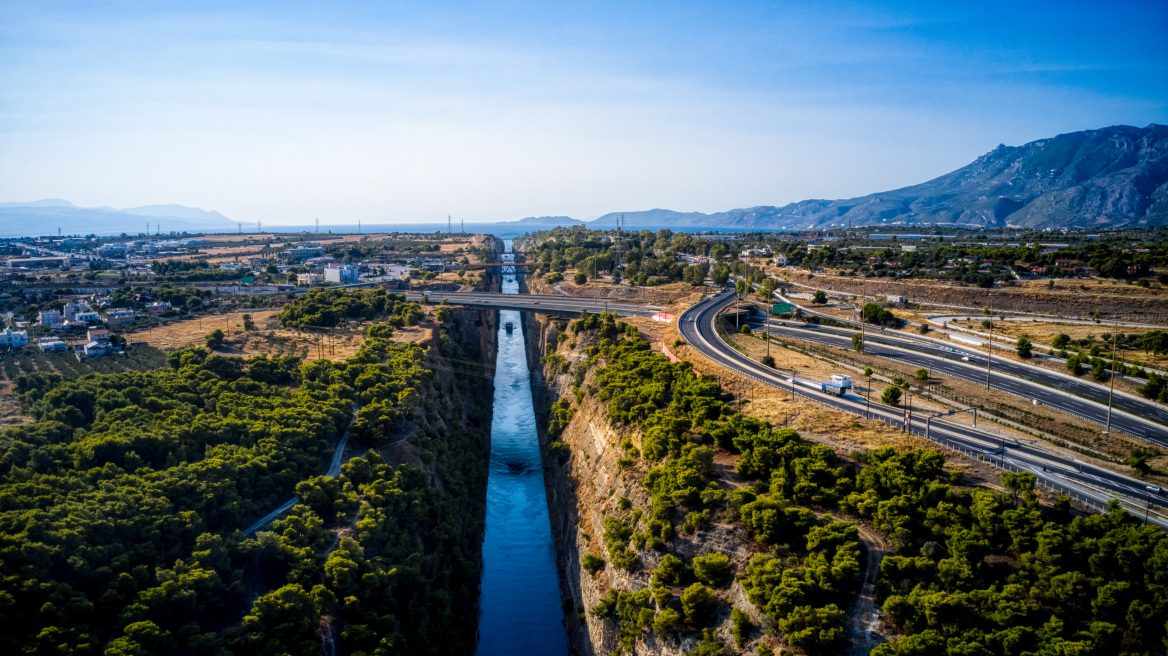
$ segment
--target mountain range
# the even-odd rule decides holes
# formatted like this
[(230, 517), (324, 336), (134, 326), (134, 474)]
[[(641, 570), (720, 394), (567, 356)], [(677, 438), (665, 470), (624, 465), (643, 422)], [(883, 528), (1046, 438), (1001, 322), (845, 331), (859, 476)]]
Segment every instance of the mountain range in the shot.
[(93, 208), (79, 207), (64, 199), (46, 199), (30, 202), (0, 202), (0, 236), (35, 236), (55, 233), (59, 230), (61, 234), (106, 234), (124, 232), (135, 235), (147, 230), (147, 223), (151, 232), (213, 231), (218, 232), (232, 230), (238, 226), (227, 217), (217, 212), (173, 204), (153, 205), (119, 209), (106, 206)]
[(797, 229), (837, 227), (931, 225), (982, 227), (1065, 228), (1113, 228), (1168, 225), (1168, 126), (1153, 124), (1143, 128), (1120, 126), (1064, 134), (1014, 147), (1001, 145), (965, 167), (921, 184), (846, 200), (805, 200), (780, 207), (761, 206), (708, 214), (657, 209), (645, 211), (609, 213), (588, 224), (592, 226), (614, 226), (622, 215), (626, 226), (699, 226), (737, 228)]
[[(661, 209), (610, 213), (588, 222), (564, 216), (529, 217), (507, 224), (537, 227), (568, 226), (615, 227), (620, 219), (628, 227), (676, 226), (747, 229), (817, 229), (871, 226), (941, 226), (1093, 229), (1168, 225), (1168, 126), (1152, 124), (1145, 127), (1119, 126), (1068, 133), (1018, 146), (1001, 145), (960, 169), (914, 186), (844, 200), (806, 200), (781, 206), (757, 206), (708, 214)], [(83, 208), (63, 199), (48, 199), (24, 203), (0, 203), (0, 236), (24, 236), (50, 234), (141, 233), (149, 223), (151, 230), (205, 232), (233, 232), (238, 225), (221, 213), (177, 205), (156, 205), (119, 209), (109, 207)]]

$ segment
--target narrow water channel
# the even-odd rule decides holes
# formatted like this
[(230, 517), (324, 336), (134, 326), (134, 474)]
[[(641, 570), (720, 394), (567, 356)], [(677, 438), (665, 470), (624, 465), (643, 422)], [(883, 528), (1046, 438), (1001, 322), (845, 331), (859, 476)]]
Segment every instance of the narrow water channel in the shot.
[[(483, 547), (483, 575), (481, 588), (478, 656), (565, 656), (568, 652), (557, 580), (556, 562), (544, 486), (527, 359), (518, 311), (501, 310), (499, 319), (493, 418), (491, 433), (491, 456), (487, 493), (486, 526)], [(519, 285), (515, 273), (504, 273), (502, 293), (519, 294)], [(513, 261), (509, 239), (504, 262)], [(510, 334), (505, 327), (509, 321), (514, 326)]]

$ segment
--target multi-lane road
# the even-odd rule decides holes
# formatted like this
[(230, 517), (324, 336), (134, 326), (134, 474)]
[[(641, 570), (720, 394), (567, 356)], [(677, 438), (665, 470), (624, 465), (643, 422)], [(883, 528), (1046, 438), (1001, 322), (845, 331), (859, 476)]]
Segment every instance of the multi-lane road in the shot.
[[(990, 367), (990, 387), (1019, 397), (1031, 404), (1036, 399), (1040, 405), (1063, 411), (1103, 426), (1107, 423), (1108, 391), (1100, 386), (1065, 375), (1002, 358), (993, 358)], [(934, 375), (945, 375), (970, 381), (982, 385), (986, 383), (986, 355), (971, 349), (967, 351), (933, 343), (929, 340), (916, 341), (901, 337), (868, 332), (865, 337), (864, 354), (897, 361), (927, 369)], [(1112, 430), (1129, 434), (1168, 448), (1168, 407), (1124, 394), (1117, 394), (1113, 396)], [(772, 335), (850, 349), (852, 336), (857, 331), (826, 327), (812, 327), (798, 323), (770, 319), (767, 326)], [(754, 325), (762, 325), (759, 318)]]
[[(1161, 512), (1168, 508), (1168, 497), (1148, 491), (1141, 481), (1047, 451), (1035, 445), (1012, 441), (977, 429), (917, 414), (908, 428), (913, 433), (1008, 469), (1033, 473), (1041, 483), (1097, 507), (1105, 507), (1109, 499), (1117, 495), (1132, 503), (1147, 504)], [(903, 410), (875, 404), (869, 409), (864, 399), (854, 395), (839, 397), (794, 382), (790, 377), (750, 359), (721, 340), (715, 328), (717, 314), (734, 300), (734, 292), (727, 290), (712, 296), (690, 308), (679, 319), (680, 332), (690, 345), (726, 367), (763, 384), (775, 386), (836, 409), (904, 427)], [(547, 312), (613, 312), (628, 316), (650, 316), (663, 308), (588, 298), (542, 295), (508, 295), (484, 292), (432, 292), (430, 301), (474, 306)], [(1073, 395), (1081, 391), (1058, 390), (1055, 386), (1076, 382), (1050, 374), (1051, 386), (1027, 380), (1036, 377), (1037, 368), (1001, 361), (1003, 373), (1010, 364), (1022, 378), (995, 371), (990, 378), (992, 387), (1097, 421), (1106, 409)], [(932, 371), (984, 383), (984, 361), (966, 363), (946, 348), (922, 343), (905, 344), (890, 336), (869, 335), (865, 352), (927, 368)], [(777, 321), (771, 325), (775, 335), (850, 348), (850, 331), (827, 328), (811, 329), (797, 325), (779, 326)], [(1168, 446), (1168, 436), (1163, 427), (1121, 411), (1112, 415), (1113, 427)], [(1148, 520), (1168, 530), (1168, 522), (1154, 512)], [(1083, 396), (1097, 396), (1097, 389), (1084, 382)], [(412, 299), (421, 299), (421, 293), (408, 293)]]
[[(1168, 498), (1148, 491), (1140, 481), (1054, 454), (1032, 445), (1002, 440), (997, 436), (965, 426), (937, 420), (928, 425), (926, 418), (917, 416), (910, 431), (933, 441), (983, 458), (993, 464), (1016, 470), (1030, 471), (1045, 485), (1070, 493), (1097, 506), (1105, 505), (1110, 494), (1168, 509)], [(762, 383), (781, 388), (833, 408), (859, 415), (868, 414), (863, 398), (852, 396), (839, 397), (793, 383), (792, 378), (752, 360), (725, 343), (717, 334), (716, 319), (718, 312), (734, 300), (732, 291), (723, 291), (690, 308), (680, 317), (680, 328), (683, 336), (691, 346), (736, 372)], [(901, 410), (874, 405), (869, 416), (902, 427), (903, 417)], [(1153, 515), (1150, 520), (1167, 529), (1168, 524)]]

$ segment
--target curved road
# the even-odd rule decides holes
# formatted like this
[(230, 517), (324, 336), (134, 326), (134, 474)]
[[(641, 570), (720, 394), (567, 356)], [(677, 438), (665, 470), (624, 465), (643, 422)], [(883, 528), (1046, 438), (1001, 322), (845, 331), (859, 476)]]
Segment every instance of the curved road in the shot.
[[(911, 424), (911, 432), (943, 445), (983, 457), (987, 462), (1017, 471), (1030, 471), (1045, 485), (1069, 493), (1098, 507), (1106, 506), (1109, 496), (1086, 487), (1102, 488), (1142, 504), (1146, 502), (1161, 508), (1168, 508), (1168, 498), (1148, 492), (1140, 481), (1050, 453), (1029, 445), (1001, 441), (998, 437), (964, 426), (935, 420), (927, 429), (926, 418), (917, 416)], [(724, 342), (717, 334), (715, 323), (718, 312), (733, 301), (734, 295), (729, 289), (702, 301), (688, 310), (679, 319), (681, 332), (687, 342), (709, 357), (737, 372), (759, 382), (783, 389), (833, 408), (859, 415), (867, 415), (864, 399), (854, 396), (838, 397), (793, 384), (790, 378), (747, 357)], [(882, 420), (895, 426), (903, 426), (902, 410), (874, 405), (869, 418)], [(1149, 520), (1168, 530), (1168, 523), (1154, 516)]]

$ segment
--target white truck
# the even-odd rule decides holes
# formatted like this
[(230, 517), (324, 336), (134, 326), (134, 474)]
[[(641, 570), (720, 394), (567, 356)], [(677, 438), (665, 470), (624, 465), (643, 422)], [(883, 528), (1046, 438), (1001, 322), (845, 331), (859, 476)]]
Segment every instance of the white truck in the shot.
[(843, 396), (846, 392), (852, 388), (852, 381), (850, 376), (842, 375), (833, 375), (830, 381), (821, 383), (821, 391), (838, 396)]

